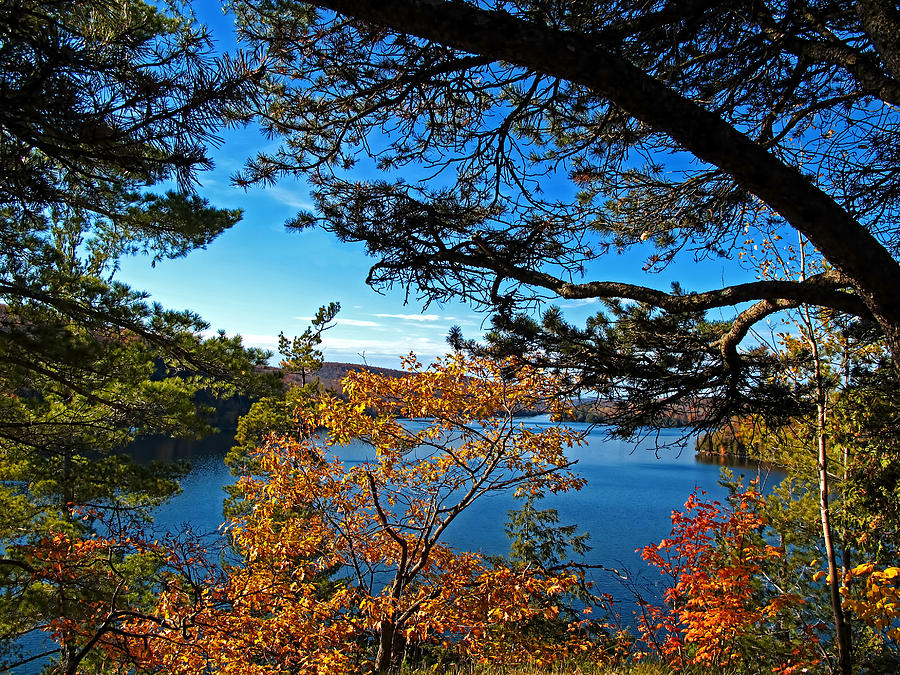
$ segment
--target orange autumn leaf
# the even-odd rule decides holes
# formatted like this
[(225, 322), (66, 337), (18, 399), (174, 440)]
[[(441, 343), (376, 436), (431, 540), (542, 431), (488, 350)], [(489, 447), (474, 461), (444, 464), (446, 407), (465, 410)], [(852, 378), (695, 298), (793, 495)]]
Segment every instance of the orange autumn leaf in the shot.
[[(670, 537), (642, 549), (642, 556), (673, 582), (665, 594), (666, 608), (654, 607), (644, 603), (639, 621), (642, 640), (677, 669), (699, 666), (716, 669), (729, 667), (741, 661), (740, 638), (758, 633), (768, 621), (777, 622), (780, 615), (789, 613), (804, 601), (798, 596), (777, 591), (768, 602), (757, 597), (756, 586), (766, 562), (782, 558), (784, 551), (767, 543), (757, 534), (767, 523), (760, 513), (761, 496), (752, 483), (751, 487), (736, 493), (728, 505), (705, 499), (703, 491), (690, 495), (683, 510), (672, 513), (673, 530)], [(790, 663), (783, 664), (782, 670), (786, 672), (798, 665), (810, 665), (818, 661), (811, 651), (811, 641), (799, 646)]]

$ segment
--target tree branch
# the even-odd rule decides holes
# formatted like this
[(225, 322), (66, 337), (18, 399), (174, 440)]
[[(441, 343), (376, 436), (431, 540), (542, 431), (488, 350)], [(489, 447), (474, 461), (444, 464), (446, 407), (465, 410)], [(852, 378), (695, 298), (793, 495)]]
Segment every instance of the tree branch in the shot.
[(767, 299), (759, 302), (740, 313), (733, 321), (730, 330), (721, 337), (716, 343), (720, 348), (725, 363), (731, 368), (737, 368), (740, 364), (740, 357), (737, 351), (737, 347), (754, 325), (766, 317), (783, 310), (799, 307), (803, 303), (799, 300), (785, 299)]
[(563, 299), (627, 299), (648, 304), (672, 313), (701, 311), (759, 300), (787, 300), (827, 307), (861, 317), (871, 318), (871, 313), (866, 304), (857, 295), (841, 290), (850, 286), (850, 280), (834, 270), (814, 275), (801, 282), (773, 280), (746, 283), (709, 291), (678, 295), (643, 286), (625, 283), (593, 281), (579, 284), (568, 282), (547, 273), (514, 266), (503, 260), (501, 255), (493, 252), (482, 244), (478, 246), (484, 256), (476, 256), (447, 251), (436, 257), (475, 268), (490, 269), (500, 276), (552, 291)]
[(665, 134), (700, 159), (726, 171), (742, 187), (758, 197), (799, 231), (804, 234), (836, 269), (848, 277), (882, 327), (894, 354), (895, 365), (900, 372), (900, 277), (900, 265), (876, 238), (828, 195), (794, 167), (786, 164), (712, 112), (683, 96), (598, 43), (593, 36), (564, 31), (511, 16), (504, 12), (483, 10), (463, 3), (438, 0), (318, 0), (312, 4), (475, 54), (483, 55), (578, 84), (609, 99), (634, 118)]

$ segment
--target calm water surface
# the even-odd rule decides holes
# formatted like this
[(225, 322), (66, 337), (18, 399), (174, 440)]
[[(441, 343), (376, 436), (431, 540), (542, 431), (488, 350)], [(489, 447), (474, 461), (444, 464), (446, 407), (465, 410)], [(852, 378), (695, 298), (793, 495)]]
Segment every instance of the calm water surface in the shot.
[[(681, 508), (694, 488), (703, 488), (712, 498), (721, 499), (728, 494), (718, 483), (722, 464), (700, 461), (694, 456), (692, 439), (680, 453), (677, 448), (656, 449), (656, 445), (674, 442), (682, 436), (682, 430), (667, 430), (641, 443), (608, 440), (602, 427), (591, 430), (587, 424), (569, 423), (574, 429), (588, 432), (586, 446), (570, 450), (570, 458), (578, 461), (574, 469), (588, 481), (582, 491), (548, 496), (537, 507), (558, 509), (561, 525), (577, 523), (580, 531), (589, 531), (592, 549), (583, 561), (627, 572), (633, 584), (646, 596), (653, 596), (659, 573), (645, 565), (636, 549), (661, 540), (671, 532), (671, 511)], [(158, 511), (156, 524), (172, 529), (190, 528), (196, 533), (214, 532), (222, 522), (223, 486), (234, 481), (223, 461), (224, 451), (213, 439), (206, 448), (191, 447), (187, 455), (184, 446), (162, 443), (153, 452), (160, 459), (184, 458), (192, 464), (192, 470), (182, 483), (184, 492)], [(508, 511), (520, 505), (511, 495), (498, 494), (484, 497), (460, 515), (447, 530), (445, 542), (462, 550), (476, 550), (491, 554), (507, 554), (510, 545), (503, 529)], [(597, 591), (611, 594), (623, 604), (623, 615), (632, 613), (624, 608), (634, 597), (613, 574), (598, 572), (594, 577)], [(759, 476), (764, 487), (774, 485), (782, 476), (754, 466), (730, 466), (738, 475), (742, 474), (748, 479)], [(340, 456), (347, 462), (362, 461), (371, 457), (371, 448), (360, 444), (341, 449)], [(526, 424), (540, 426), (549, 424), (547, 418), (531, 418)], [(227, 439), (219, 439), (220, 446), (227, 445)]]

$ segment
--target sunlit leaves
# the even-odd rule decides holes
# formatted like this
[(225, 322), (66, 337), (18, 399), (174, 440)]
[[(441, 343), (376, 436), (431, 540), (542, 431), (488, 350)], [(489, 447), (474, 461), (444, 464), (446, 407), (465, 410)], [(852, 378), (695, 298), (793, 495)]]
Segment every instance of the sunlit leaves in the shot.
[[(755, 648), (748, 641), (778, 626), (781, 631), (787, 624), (783, 620), (805, 601), (776, 587), (765, 588), (767, 565), (786, 556), (784, 550), (771, 545), (760, 535), (767, 522), (761, 514), (761, 496), (754, 485), (733, 495), (730, 505), (704, 499), (702, 492), (690, 496), (683, 511), (672, 513), (673, 528), (671, 537), (643, 549), (642, 556), (672, 581), (665, 595), (666, 607), (662, 609), (645, 604), (639, 626), (644, 640), (679, 669), (697, 666), (720, 668), (746, 664)], [(810, 649), (816, 638), (801, 630), (782, 637), (781, 651), (787, 649), (791, 656), (777, 667), (778, 672), (791, 672), (799, 665), (809, 665), (817, 662)]]
[(857, 619), (874, 628), (883, 640), (900, 641), (900, 567), (894, 566), (879, 569), (872, 562), (858, 564), (845, 577), (841, 592), (845, 609), (850, 610)]
[[(393, 378), (366, 371), (352, 373), (343, 381), (344, 398), (324, 394), (318, 406), (302, 406), (296, 411), (303, 436), (272, 436), (256, 453), (259, 476), (246, 476), (237, 484), (249, 508), (231, 523), (230, 535), (242, 562), (229, 567), (227, 584), (206, 590), (206, 597), (222, 600), (196, 603), (172, 595), (168, 601), (197, 616), (198, 631), (180, 645), (157, 640), (152, 662), (172, 672), (188, 672), (202, 662), (218, 672), (261, 672), (334, 673), (358, 670), (367, 660), (382, 670), (396, 665), (410, 648), (448, 649), (472, 661), (521, 662), (524, 654), (536, 663), (605, 649), (575, 625), (552, 638), (524, 628), (534, 621), (556, 619), (560, 614), (552, 599), (573, 590), (581, 579), (572, 571), (551, 572), (536, 566), (499, 565), (477, 554), (454, 551), (440, 541), (457, 516), (483, 495), (497, 491), (558, 492), (580, 488), (584, 482), (572, 473), (565, 451), (580, 442), (578, 434), (567, 428), (534, 428), (514, 416), (526, 412), (560, 409), (555, 382), (547, 374), (522, 366), (453, 356), (425, 369), (410, 357), (407, 377)], [(341, 445), (369, 446), (368, 458), (354, 463), (340, 459)], [(321, 583), (330, 574), (334, 582)]]

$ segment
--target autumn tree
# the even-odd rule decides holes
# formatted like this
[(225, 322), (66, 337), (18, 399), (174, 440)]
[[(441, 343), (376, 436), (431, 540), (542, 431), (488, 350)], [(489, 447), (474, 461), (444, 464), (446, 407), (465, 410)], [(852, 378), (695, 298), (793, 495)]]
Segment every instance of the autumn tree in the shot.
[[(641, 598), (640, 628), (642, 639), (651, 650), (679, 669), (732, 667), (744, 672), (891, 672), (896, 669), (900, 614), (898, 607), (900, 568), (882, 558), (850, 565), (851, 555), (870, 556), (873, 549), (855, 544), (854, 534), (834, 525), (838, 555), (830, 560), (820, 517), (818, 486), (814, 475), (803, 479), (794, 473), (764, 497), (753, 484), (748, 488), (728, 476), (723, 482), (732, 492), (727, 504), (710, 500), (702, 494), (691, 495), (683, 510), (673, 512), (671, 536), (642, 550), (643, 556), (666, 577), (663, 608)], [(842, 516), (845, 505), (839, 496), (829, 508)], [(839, 615), (834, 611), (833, 592), (838, 595)]]
[[(321, 226), (346, 242), (362, 242), (375, 260), (367, 280), (377, 288), (399, 284), (425, 302), (459, 298), (494, 311), (499, 351), (544, 354), (544, 362), (578, 369), (586, 383), (614, 400), (632, 395), (638, 424), (653, 423), (673, 407), (704, 408), (719, 418), (770, 402), (782, 392), (769, 386), (773, 360), (746, 346), (749, 329), (775, 312), (804, 302), (875, 320), (900, 365), (900, 322), (897, 207), (898, 16), (894, 4), (881, 0), (812, 2), (807, 4), (577, 1), (455, 2), (434, 0), (279, 2), (234, 1), (242, 37), (255, 47), (266, 72), (256, 114), (266, 132), (284, 141), (280, 149), (253, 157), (239, 180), (245, 184), (272, 181), (288, 173), (310, 178), (319, 211), (299, 214), (291, 227)], [(661, 289), (604, 278), (604, 256), (633, 248), (645, 253), (648, 271), (687, 259), (730, 258), (744, 233), (767, 233), (774, 229), (797, 229), (829, 264), (822, 273), (802, 280), (763, 280), (722, 287)], [(551, 300), (598, 300), (612, 304), (580, 329), (552, 310), (539, 322), (518, 313)], [(705, 312), (721, 308), (725, 320), (707, 321)]]
[(888, 669), (897, 668), (896, 648), (900, 638), (900, 567), (893, 565), (882, 568), (871, 562), (865, 562), (854, 567), (843, 576), (841, 587), (846, 610), (854, 615), (858, 621), (866, 625), (877, 635), (880, 649), (883, 653), (885, 643), (894, 647), (893, 658), (876, 659), (883, 654), (877, 654), (873, 666)]
[[(550, 599), (575, 587), (578, 577), (569, 570), (552, 571), (536, 565), (494, 565), (478, 553), (458, 552), (442, 542), (459, 515), (484, 496), (499, 492), (561, 492), (582, 487), (565, 455), (566, 448), (581, 442), (577, 433), (564, 427), (531, 428), (514, 416), (541, 404), (555, 408), (556, 387), (552, 378), (537, 370), (454, 356), (425, 369), (410, 358), (408, 377), (396, 378), (363, 371), (350, 373), (343, 383), (344, 399), (326, 394), (314, 410), (304, 407), (297, 411), (307, 433), (302, 439), (275, 435), (258, 450), (257, 460), (267, 473), (266, 480), (246, 475), (238, 484), (251, 508), (231, 522), (231, 535), (243, 560), (227, 569), (228, 582), (203, 594), (209, 601), (199, 607), (173, 589), (161, 598), (171, 614), (191, 617), (183, 633), (159, 631), (146, 663), (167, 672), (252, 672), (341, 673), (364, 668), (367, 661), (380, 673), (396, 668), (409, 648), (448, 650), (460, 658), (495, 663), (549, 662), (577, 653), (600, 659), (607, 644), (575, 629), (551, 641), (519, 629), (537, 617), (557, 617), (553, 602), (531, 603), (531, 597)], [(320, 573), (336, 569), (335, 582), (323, 590)]]
[[(889, 646), (870, 640), (865, 627), (855, 623), (845, 609), (845, 582), (856, 560), (892, 565), (896, 560), (896, 546), (892, 535), (873, 538), (875, 522), (896, 523), (883, 495), (872, 499), (860, 496), (894, 491), (890, 455), (896, 436), (895, 423), (890, 422), (895, 374), (886, 364), (887, 351), (880, 335), (864, 322), (830, 310), (803, 305), (785, 313), (768, 338), (758, 334), (760, 345), (764, 345), (784, 364), (774, 378), (790, 394), (790, 412), (779, 421), (754, 413), (728, 422), (734, 440), (750, 450), (753, 457), (782, 468), (788, 476), (766, 501), (766, 513), (781, 542), (791, 550), (791, 567), (800, 574), (816, 560), (824, 560), (824, 597), (810, 590), (810, 596), (831, 628), (830, 645), (834, 647), (835, 670), (846, 674), (870, 659), (891, 658)], [(764, 277), (804, 278), (823, 271), (817, 260), (810, 261), (809, 248), (803, 238), (789, 245), (774, 236), (745, 253)]]
[[(248, 74), (234, 61), (213, 57), (207, 33), (186, 14), (140, 2), (11, 0), (0, 3), (0, 86), (4, 100), (0, 120), (0, 336), (0, 585), (0, 635), (3, 650), (27, 651), (4, 662), (11, 669), (44, 653), (64, 672), (84, 672), (93, 666), (92, 647), (120, 628), (121, 610), (147, 600), (153, 564), (124, 552), (130, 547), (104, 547), (97, 538), (116, 524), (146, 525), (148, 510), (176, 492), (179, 469), (138, 467), (116, 452), (139, 434), (193, 436), (211, 431), (195, 395), (202, 390), (213, 399), (257, 386), (254, 369), (266, 355), (243, 347), (239, 338), (203, 334), (209, 326), (191, 311), (168, 311), (114, 279), (122, 255), (145, 254), (156, 260), (181, 256), (207, 243), (239, 220), (240, 212), (215, 208), (192, 192), (197, 172), (210, 166), (206, 150), (231, 103), (247, 94)], [(64, 572), (47, 552), (69, 541), (80, 562)], [(134, 592), (124, 592), (121, 580), (135, 582)], [(43, 630), (56, 644), (32, 637)]]
[[(782, 543), (790, 549), (790, 567), (798, 573), (812, 568), (822, 588), (809, 590), (807, 599), (810, 609), (816, 606), (831, 633), (829, 641), (834, 648), (835, 671), (849, 673), (858, 667), (883, 667), (895, 657), (896, 645), (883, 634), (874, 634), (853, 616), (856, 598), (863, 584), (850, 571), (864, 567), (877, 575), (897, 563), (896, 514), (891, 497), (897, 490), (896, 463), (891, 453), (896, 443), (896, 424), (892, 421), (896, 383), (894, 372), (883, 365), (884, 346), (861, 326), (824, 313), (800, 307), (795, 330), (779, 335), (780, 349), (787, 353), (781, 377), (789, 380), (800, 405), (789, 421), (774, 425), (752, 417), (745, 419), (740, 436), (754, 447), (754, 456), (783, 469), (788, 476), (766, 501), (765, 513)], [(877, 612), (871, 606), (864, 613), (871, 619)], [(892, 623), (889, 608), (884, 616), (888, 628)]]
[[(534, 364), (576, 371), (578, 385), (618, 404), (618, 428), (627, 435), (681, 411), (704, 411), (706, 423), (756, 415), (787, 427), (803, 418), (814, 471), (822, 539), (833, 529), (827, 495), (835, 484), (829, 430), (828, 368), (819, 345), (811, 343), (780, 351), (764, 348), (757, 331), (779, 312), (799, 308), (804, 317), (847, 315), (883, 340), (895, 374), (900, 373), (900, 267), (897, 260), (898, 50), (899, 18), (895, 4), (883, 1), (787, 3), (484, 2), (435, 0), (283, 2), (234, 1), (241, 30), (267, 68), (257, 119), (283, 146), (250, 160), (240, 182), (267, 182), (289, 173), (311, 178), (318, 212), (298, 214), (291, 227), (322, 226), (343, 241), (363, 243), (375, 260), (367, 280), (376, 287), (399, 285), (424, 302), (461, 298), (495, 313), (487, 350), (454, 333), (454, 343), (478, 353), (533, 355)], [(789, 233), (811, 243), (814, 273), (696, 289), (676, 285), (670, 291), (606, 278), (604, 255), (634, 249), (644, 254), (646, 271), (710, 257), (732, 258), (736, 269), (761, 269), (741, 253)], [(599, 300), (604, 309), (578, 328), (552, 307), (536, 320), (534, 309), (554, 300)], [(872, 493), (892, 495), (890, 471), (858, 468), (885, 481)], [(842, 611), (836, 573), (829, 581), (836, 628)], [(850, 668), (849, 649), (841, 648), (840, 669)]]
[(667, 578), (663, 607), (656, 607), (642, 598), (639, 628), (642, 639), (653, 651), (679, 670), (699, 666), (715, 671), (736, 668), (743, 672), (804, 672), (822, 661), (816, 617), (804, 615), (805, 594), (799, 584), (776, 573), (789, 553), (784, 547), (773, 545), (766, 539), (768, 524), (762, 496), (755, 485), (747, 487), (732, 484), (734, 489), (728, 503), (709, 500), (701, 490), (690, 496), (682, 511), (673, 511), (671, 536), (642, 550), (642, 557)]

